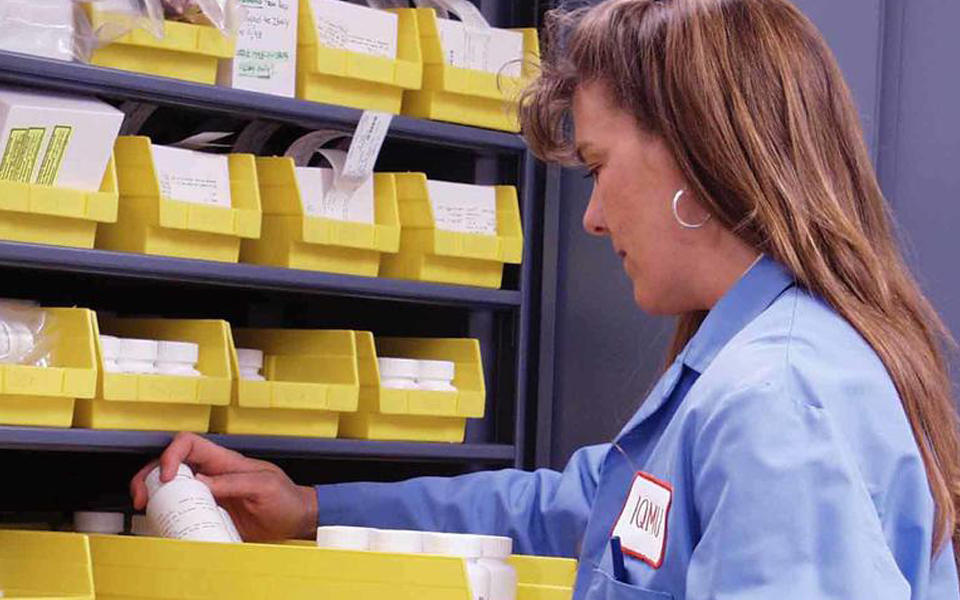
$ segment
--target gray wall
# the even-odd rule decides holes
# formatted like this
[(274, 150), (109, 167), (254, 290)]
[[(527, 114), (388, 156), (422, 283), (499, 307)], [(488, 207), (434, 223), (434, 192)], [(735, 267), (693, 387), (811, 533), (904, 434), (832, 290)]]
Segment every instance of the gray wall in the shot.
[[(960, 232), (960, 42), (960, 3), (956, 0), (796, 0), (796, 4), (818, 25), (837, 56), (857, 100), (866, 137), (878, 167), (881, 182), (900, 224), (907, 252), (927, 293), (955, 332), (960, 333), (960, 271), (957, 267)], [(540, 429), (535, 460), (539, 466), (562, 467), (573, 451), (580, 446), (609, 440), (636, 408), (659, 371), (672, 322), (646, 317), (634, 306), (629, 284), (607, 241), (594, 239), (584, 233), (579, 222), (591, 187), (578, 173), (554, 170), (549, 183), (561, 196), (549, 195), (546, 210), (547, 246), (544, 261), (554, 254), (556, 270), (545, 276), (540, 392)]]

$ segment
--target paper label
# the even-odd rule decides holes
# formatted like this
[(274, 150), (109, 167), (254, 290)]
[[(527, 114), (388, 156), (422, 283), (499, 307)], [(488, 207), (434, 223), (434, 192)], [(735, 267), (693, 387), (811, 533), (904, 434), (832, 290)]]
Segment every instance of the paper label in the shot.
[(520, 32), (484, 27), (474, 27), (457, 21), (438, 19), (438, 31), (446, 62), (454, 67), (481, 71), (519, 78), (522, 69), (521, 60), (523, 56), (523, 36)]
[(397, 57), (398, 19), (396, 14), (353, 4), (340, 0), (311, 0), (319, 43), (329, 47), (393, 59)]
[(30, 183), (47, 129), (43, 127), (11, 128), (0, 164), (0, 180)]
[(230, 189), (229, 165), (227, 156), (210, 154), (183, 149), (153, 145), (153, 157), (162, 196), (170, 200), (218, 206), (228, 208), (232, 207)]
[(296, 167), (296, 175), (305, 213), (310, 216), (326, 218), (343, 221), (373, 224), (375, 221), (373, 176), (369, 177), (355, 189), (348, 192), (342, 191), (338, 193), (334, 185), (336, 173), (345, 160), (345, 153), (333, 150), (320, 151), (335, 168), (307, 167)]
[(66, 149), (74, 129), (69, 126), (58, 125), (54, 127), (44, 155), (36, 181), (37, 184), (54, 186), (59, 175)]
[(453, 232), (486, 235), (497, 235), (496, 191), (493, 187), (428, 180), (428, 190), (435, 223), (437, 229)]
[(661, 567), (666, 546), (668, 516), (673, 493), (670, 485), (642, 472), (637, 472), (625, 503), (611, 535), (619, 537), (624, 553), (644, 561), (654, 568)]
[(292, 97), (295, 90), (298, 5), (296, 0), (238, 0), (246, 10), (246, 19), (237, 31), (235, 58), (225, 66), (231, 77), (223, 83), (238, 89), (263, 92)]

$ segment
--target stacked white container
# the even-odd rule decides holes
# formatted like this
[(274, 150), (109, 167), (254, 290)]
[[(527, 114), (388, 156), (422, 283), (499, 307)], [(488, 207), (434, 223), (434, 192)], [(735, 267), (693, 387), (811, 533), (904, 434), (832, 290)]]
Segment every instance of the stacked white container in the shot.
[(381, 380), (381, 386), (385, 388), (410, 390), (419, 388), (417, 381), (420, 372), (419, 361), (409, 359), (397, 358), (378, 358), (378, 362)]
[(483, 542), (480, 536), (443, 533), (423, 533), (423, 551), (428, 554), (432, 554), (459, 557), (465, 560), (473, 600), (489, 600), (491, 587), (491, 572), (479, 562), (483, 557)]
[(159, 341), (158, 346), (158, 354), (156, 368), (158, 374), (164, 375), (196, 377), (202, 375), (195, 367), (199, 359), (199, 345), (194, 343), (171, 341)]
[(264, 361), (264, 355), (261, 350), (255, 349), (237, 348), (237, 354), (238, 366), (240, 378), (248, 380), (259, 381), (265, 381), (264, 377), (261, 373)]
[(420, 360), (416, 384), (419, 389), (434, 391), (457, 391), (457, 389), (452, 383), (455, 376), (455, 363), (449, 361), (427, 360)]

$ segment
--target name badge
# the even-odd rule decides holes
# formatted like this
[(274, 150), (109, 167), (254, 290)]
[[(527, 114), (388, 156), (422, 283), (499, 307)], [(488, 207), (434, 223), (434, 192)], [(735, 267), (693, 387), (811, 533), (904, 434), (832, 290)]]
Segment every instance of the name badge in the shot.
[(623, 552), (645, 562), (657, 570), (662, 564), (666, 546), (668, 515), (671, 503), (673, 490), (670, 484), (659, 480), (646, 473), (638, 472), (633, 481), (629, 494), (611, 535), (619, 537)]

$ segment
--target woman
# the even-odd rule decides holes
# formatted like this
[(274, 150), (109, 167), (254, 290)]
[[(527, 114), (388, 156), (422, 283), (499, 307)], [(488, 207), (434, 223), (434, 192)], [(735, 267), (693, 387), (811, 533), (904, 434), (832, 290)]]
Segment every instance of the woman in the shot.
[[(167, 478), (182, 459), (203, 471), (216, 496), (226, 501), (248, 539), (311, 534), (315, 523), (510, 534), (518, 552), (579, 557), (576, 598), (958, 598), (954, 545), (960, 496), (960, 453), (956, 416), (942, 349), (950, 337), (903, 263), (862, 137), (856, 110), (834, 60), (814, 28), (787, 0), (612, 0), (573, 15), (553, 16), (553, 28), (569, 32), (566, 45), (545, 58), (542, 75), (525, 96), (521, 118), (530, 147), (546, 159), (579, 161), (591, 171), (596, 185), (583, 221), (588, 232), (609, 237), (634, 285), (635, 300), (648, 313), (680, 316), (664, 376), (612, 444), (579, 450), (563, 472), (487, 472), (450, 479), (423, 478), (395, 484), (347, 484), (300, 489), (269, 463), (249, 460), (193, 436), (179, 436), (160, 460)], [(145, 503), (142, 471), (131, 485), (137, 507)]]

